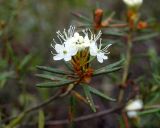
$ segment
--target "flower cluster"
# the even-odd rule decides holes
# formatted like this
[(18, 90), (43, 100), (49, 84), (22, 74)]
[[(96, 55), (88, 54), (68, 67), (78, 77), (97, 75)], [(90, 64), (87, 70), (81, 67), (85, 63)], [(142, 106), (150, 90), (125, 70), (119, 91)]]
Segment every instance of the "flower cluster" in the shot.
[(143, 1), (144, 0), (123, 0), (126, 5), (130, 7), (138, 7), (142, 5)]
[(143, 107), (143, 101), (141, 99), (137, 99), (133, 101), (128, 104), (125, 109), (126, 109), (128, 117), (132, 118), (137, 117), (137, 111), (142, 109)]
[[(108, 50), (107, 50), (110, 45), (108, 45), (103, 48), (102, 47), (101, 41), (102, 39), (100, 38), (102, 34), (102, 33), (100, 30), (97, 35), (93, 34), (90, 29), (83, 30), (79, 32), (77, 32), (75, 31), (75, 27), (71, 26), (70, 27), (67, 32), (64, 28), (64, 30), (63, 32), (57, 31), (57, 37), (58, 37), (60, 42), (58, 44), (53, 38), (53, 40), (55, 44), (51, 44), (51, 46), (55, 49), (56, 53), (51, 52), (54, 56), (53, 57), (54, 60), (60, 60), (64, 59), (65, 61), (69, 61), (73, 59), (71, 58), (75, 56), (80, 52), (82, 52), (86, 50), (88, 51), (90, 56), (96, 57), (99, 62), (102, 63), (103, 63), (104, 60), (108, 59), (107, 54), (109, 54)], [(99, 46), (97, 43), (99, 39)]]

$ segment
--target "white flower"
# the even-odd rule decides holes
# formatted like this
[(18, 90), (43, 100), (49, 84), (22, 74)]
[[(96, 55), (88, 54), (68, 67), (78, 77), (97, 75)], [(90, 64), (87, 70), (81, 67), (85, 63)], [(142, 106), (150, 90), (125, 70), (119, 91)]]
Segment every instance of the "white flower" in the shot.
[(137, 117), (137, 111), (128, 111), (127, 114), (129, 118), (133, 118)]
[(96, 43), (94, 42), (91, 43), (90, 47), (89, 51), (90, 49), (90, 55), (92, 56), (96, 56), (98, 61), (101, 63), (103, 63), (104, 60), (108, 59), (108, 56), (105, 54), (109, 54), (109, 52), (107, 50), (110, 45), (111, 47), (111, 44), (107, 45), (104, 49), (101, 49), (102, 46), (101, 41), (100, 39), (100, 42), (99, 49)]
[(143, 2), (143, 0), (123, 0), (123, 1), (127, 6), (132, 7), (137, 7), (141, 6), (141, 5)]
[[(71, 26), (70, 27), (67, 32), (66, 32), (65, 28), (64, 31), (62, 33), (59, 31), (57, 31), (57, 38), (58, 36), (59, 40), (61, 43), (61, 44), (65, 45), (63, 46), (69, 50), (67, 51), (72, 51), (69, 53), (73, 53), (71, 54), (72, 56), (76, 55), (77, 51), (75, 47), (73, 45), (77, 40), (75, 37), (75, 33), (76, 33), (75, 31), (75, 27)], [(55, 43), (56, 44), (60, 44), (58, 43), (53, 39), (53, 40)]]
[(74, 53), (76, 52), (75, 49), (71, 49), (64, 45), (65, 44), (59, 45), (61, 44), (56, 44), (54, 48), (52, 44), (51, 45), (55, 50), (57, 53), (56, 55), (55, 53), (53, 58), (54, 60), (58, 60), (65, 59), (63, 60), (67, 61), (71, 60), (71, 57), (76, 54)]
[(67, 32), (66, 32), (65, 28), (64, 31), (62, 33), (59, 31), (57, 31), (57, 36), (61, 44), (57, 43), (53, 38), (54, 43), (55, 41), (55, 45), (54, 47), (52, 43), (51, 46), (53, 48), (54, 48), (57, 54), (54, 54), (52, 51), (53, 56), (54, 55), (53, 59), (55, 60), (59, 60), (64, 59), (66, 61), (72, 60), (71, 59), (71, 57), (75, 55), (76, 55), (77, 51), (78, 50), (74, 47), (71, 47), (70, 44), (72, 44), (76, 41), (73, 37), (75, 32), (75, 27), (71, 26), (70, 27)]
[(141, 99), (137, 99), (133, 101), (132, 101), (129, 103), (128, 104), (125, 108), (125, 109), (127, 112), (128, 117), (133, 118), (133, 117), (137, 117), (137, 111), (142, 109), (143, 107), (143, 101)]
[(78, 32), (75, 32), (73, 37), (72, 38), (72, 43), (70, 43), (68, 44), (72, 47), (75, 47), (77, 50), (78, 51), (84, 50), (85, 48), (89, 47), (90, 43), (91, 42), (86, 42), (87, 38), (85, 35), (85, 37), (81, 36)]
[[(55, 47), (52, 43), (51, 45), (54, 49), (56, 52), (56, 54), (55, 55), (52, 51), (53, 56), (54, 55), (53, 59), (55, 60), (59, 60), (64, 59), (66, 61), (67, 61), (71, 60), (72, 56), (74, 56), (76, 55), (78, 51), (82, 51), (87, 48), (88, 49), (91, 56), (95, 56), (100, 63), (103, 63), (104, 60), (108, 59), (107, 53), (108, 54), (109, 52), (107, 50), (107, 48), (111, 45), (106, 46), (105, 48), (101, 49), (102, 48), (100, 36), (102, 35), (101, 31), (96, 35), (92, 33), (90, 29), (83, 30), (83, 36), (79, 34), (81, 33), (75, 32), (75, 27), (73, 27), (71, 26), (68, 31), (67, 33), (65, 29), (64, 30), (62, 33), (59, 30), (57, 33), (57, 37), (58, 37), (60, 42), (58, 43), (54, 40), (53, 40), (55, 43)], [(100, 44), (98, 48), (97, 42), (100, 38)]]
[(143, 108), (143, 103), (141, 99), (137, 99), (131, 102), (126, 106), (126, 110), (130, 111), (133, 110), (139, 110)]
[[(70, 27), (67, 32), (66, 32), (65, 28), (63, 32), (57, 31), (57, 36), (62, 44), (65, 42), (71, 43), (73, 41), (73, 37), (75, 32), (75, 27), (71, 26)], [(54, 42), (54, 39), (53, 40)]]

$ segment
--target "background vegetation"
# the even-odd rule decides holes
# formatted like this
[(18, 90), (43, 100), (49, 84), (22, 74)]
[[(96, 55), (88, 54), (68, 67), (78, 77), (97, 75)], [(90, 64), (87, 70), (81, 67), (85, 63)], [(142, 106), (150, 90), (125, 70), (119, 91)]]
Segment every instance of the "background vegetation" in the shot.
[[(101, 8), (104, 12), (104, 17), (108, 17), (114, 10), (116, 20), (125, 20), (125, 12), (126, 8), (124, 4), (121, 0), (101, 0), (97, 1), (93, 0), (0, 0), (0, 127), (8, 127), (8, 124), (13, 124), (12, 126), (23, 128), (33, 128), (37, 127), (41, 128), (44, 126), (50, 128), (58, 128), (67, 127), (66, 120), (68, 117), (68, 108), (69, 106), (68, 97), (55, 101), (47, 105), (44, 105), (42, 110), (41, 108), (27, 114), (23, 120), (20, 118), (15, 121), (14, 117), (25, 110), (45, 101), (55, 94), (55, 89), (47, 89), (37, 88), (35, 85), (43, 80), (34, 75), (40, 72), (36, 68), (37, 65), (42, 65), (64, 69), (64, 64), (61, 62), (53, 61), (50, 46), (52, 39), (56, 36), (55, 32), (64, 28), (68, 28), (69, 24), (74, 24), (78, 26), (88, 25), (83, 15), (87, 17), (93, 24), (93, 13), (96, 8)], [(126, 88), (126, 98), (128, 93), (133, 90), (143, 99), (145, 105), (151, 107), (153, 109), (140, 113), (140, 117), (134, 120), (130, 119), (129, 118), (130, 126), (142, 128), (159, 128), (160, 124), (160, 56), (159, 58), (160, 50), (159, 38), (160, 26), (160, 7), (159, 9), (160, 1), (155, 1), (145, 0), (140, 10), (142, 18), (152, 26), (150, 30), (144, 30), (142, 35), (138, 32), (136, 40), (133, 44), (132, 56), (131, 66), (129, 72), (131, 88)], [(78, 122), (75, 124), (79, 128), (114, 128), (123, 127), (123, 124), (119, 115), (119, 111), (97, 118)], [(94, 78), (92, 83), (94, 87), (99, 88), (105, 93), (115, 98), (117, 97), (122, 71), (121, 71)], [(117, 61), (125, 54), (126, 47), (124, 41), (121, 37), (124, 33), (122, 33), (116, 29), (110, 30), (104, 29), (104, 33), (108, 36), (104, 37), (105, 41), (109, 41), (114, 44), (110, 50), (109, 60), (104, 65)], [(82, 103), (78, 103), (76, 113), (76, 117), (89, 114), (92, 112), (89, 107)], [(99, 106), (99, 111), (108, 109), (114, 104), (94, 96), (95, 103)], [(107, 39), (109, 37), (114, 35), (114, 43), (112, 38)], [(54, 120), (58, 120), (58, 122), (54, 122)], [(24, 115), (23, 114), (18, 116), (20, 117)], [(99, 66), (96, 62), (96, 66)]]

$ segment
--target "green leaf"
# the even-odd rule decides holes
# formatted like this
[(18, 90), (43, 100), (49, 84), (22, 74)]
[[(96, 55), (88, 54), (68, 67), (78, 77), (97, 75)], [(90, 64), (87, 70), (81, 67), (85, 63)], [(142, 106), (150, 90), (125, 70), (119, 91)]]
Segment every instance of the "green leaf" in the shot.
[(47, 82), (36, 84), (37, 87), (46, 88), (59, 87), (67, 85), (72, 83), (76, 81), (71, 81), (67, 80), (69, 81), (55, 82)]
[(33, 57), (33, 56), (34, 55), (30, 54), (26, 56), (25, 56), (23, 60), (21, 62), (18, 67), (19, 70), (21, 70), (25, 68), (27, 64), (29, 64)]
[(72, 72), (65, 72), (61, 70), (59, 70), (55, 68), (48, 67), (44, 66), (37, 66), (38, 69), (49, 72), (63, 75), (67, 75), (71, 73)]
[(83, 84), (82, 86), (84, 90), (85, 95), (87, 99), (87, 101), (89, 104), (91, 108), (95, 113), (96, 111), (96, 109), (91, 95), (90, 91), (88, 87), (90, 86)]
[(79, 13), (72, 12), (71, 14), (78, 19), (82, 21), (85, 21), (89, 23), (92, 23), (92, 21), (88, 18)]
[[(123, 64), (121, 63), (123, 63), (125, 59), (123, 57), (122, 59), (112, 64), (105, 66), (108, 68), (112, 68), (118, 66)], [(104, 68), (104, 67), (100, 69), (98, 70), (100, 70)]]
[(19, 116), (12, 120), (11, 121), (6, 127), (7, 128), (14, 128), (19, 124), (20, 124), (26, 115), (25, 111), (24, 113), (23, 111), (20, 115), (19, 113)]
[(92, 86), (88, 86), (88, 88), (90, 91), (91, 92), (107, 100), (114, 101), (116, 101), (116, 99), (114, 99), (108, 96), (96, 89), (91, 87)]
[(7, 81), (7, 79), (4, 79), (0, 81), (0, 88), (3, 88)]
[(46, 79), (54, 81), (68, 81), (68, 80), (62, 77), (59, 77), (48, 74), (36, 74), (35, 76), (39, 77), (40, 78)]
[(160, 76), (155, 74), (153, 74), (153, 77), (156, 83), (159, 84), (160, 84)]
[(124, 37), (122, 36), (126, 35), (126, 33), (118, 31), (109, 30), (105, 32), (104, 31), (103, 36), (109, 36), (109, 35), (113, 36)]
[(0, 80), (3, 80), (8, 78), (11, 77), (15, 76), (15, 75), (14, 71), (7, 71), (9, 72), (4, 72), (0, 74)]
[(153, 33), (151, 34), (144, 35), (142, 36), (137, 37), (132, 41), (141, 41), (146, 40), (159, 36), (159, 33)]
[(123, 67), (121, 66), (124, 61), (124, 59), (122, 59), (119, 61), (114, 63), (101, 68), (94, 71), (93, 76), (95, 76), (108, 73), (116, 71), (121, 69)]
[(70, 112), (69, 116), (70, 120), (70, 128), (75, 128), (74, 117), (75, 119), (76, 109), (76, 98), (72, 95), (70, 98)]
[(38, 121), (38, 128), (44, 128), (45, 124), (45, 119), (44, 112), (41, 110), (39, 110)]
[(155, 113), (160, 112), (160, 108), (155, 108), (157, 109), (144, 110), (146, 111), (138, 112), (139, 117), (140, 116), (142, 116)]
[(13, 49), (10, 42), (8, 42), (7, 45), (7, 50), (9, 51), (7, 51), (9, 55), (12, 59), (15, 65), (16, 63), (17, 65), (17, 58), (16, 57)]
[(125, 124), (123, 120), (122, 116), (119, 116), (118, 121), (119, 119), (119, 122), (120, 128), (126, 128)]
[(121, 66), (119, 67), (112, 68), (110, 69), (106, 69), (99, 71), (95, 71), (93, 74), (93, 76), (95, 76), (109, 73), (119, 70), (123, 67)]

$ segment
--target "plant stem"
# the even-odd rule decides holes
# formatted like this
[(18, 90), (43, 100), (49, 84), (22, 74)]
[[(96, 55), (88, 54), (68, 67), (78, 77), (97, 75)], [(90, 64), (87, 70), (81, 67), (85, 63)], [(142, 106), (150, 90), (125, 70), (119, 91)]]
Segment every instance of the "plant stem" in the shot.
[(122, 112), (122, 116), (125, 126), (125, 128), (130, 128), (128, 118), (126, 114), (127, 113)]
[(76, 108), (75, 110), (76, 106), (76, 100), (74, 96), (71, 96), (70, 99), (69, 113), (69, 120), (70, 128), (75, 128), (74, 117), (75, 119), (75, 114)]
[(124, 89), (127, 85), (126, 86), (126, 82), (128, 78), (128, 74), (131, 60), (131, 56), (132, 46), (132, 35), (130, 32), (127, 37), (127, 46), (126, 57), (126, 61), (124, 67), (123, 76), (122, 77), (121, 88), (119, 94), (118, 100), (120, 103), (123, 99), (124, 93)]
[[(108, 115), (115, 112), (119, 112), (124, 106), (124, 104), (120, 104), (119, 106), (116, 106), (109, 109), (94, 113), (93, 113), (86, 115), (78, 117), (73, 120), (75, 124), (76, 123), (79, 122), (83, 122), (97, 118), (104, 117), (102, 116)], [(66, 120), (58, 120), (50, 121), (46, 122), (45, 126), (49, 126), (60, 125), (69, 124), (69, 123), (68, 119), (64, 119)], [(32, 123), (28, 123), (23, 126), (33, 126), (37, 124)]]

